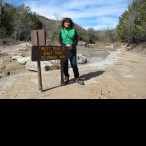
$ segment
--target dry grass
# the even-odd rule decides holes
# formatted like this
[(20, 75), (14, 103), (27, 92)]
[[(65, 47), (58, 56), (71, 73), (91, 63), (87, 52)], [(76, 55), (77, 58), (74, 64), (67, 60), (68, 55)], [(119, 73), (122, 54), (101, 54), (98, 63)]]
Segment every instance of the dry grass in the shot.
[(141, 43), (136, 45), (137, 44), (128, 45), (127, 47), (127, 51), (133, 51), (134, 52), (146, 54), (146, 42)]
[(109, 50), (116, 50), (121, 47), (122, 44), (119, 42), (114, 43), (102, 42), (98, 42), (95, 44), (94, 45), (95, 48), (99, 48)]

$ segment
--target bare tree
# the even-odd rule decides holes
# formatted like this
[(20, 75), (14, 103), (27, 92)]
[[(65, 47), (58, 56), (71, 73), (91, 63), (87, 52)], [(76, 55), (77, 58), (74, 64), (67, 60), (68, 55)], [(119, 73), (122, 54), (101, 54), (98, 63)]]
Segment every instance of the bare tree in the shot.
[(57, 39), (58, 41), (58, 36), (61, 25), (60, 26), (61, 22), (60, 24), (62, 18), (61, 15), (59, 15), (56, 11), (54, 14), (55, 20), (56, 21), (52, 22), (50, 29), (48, 31), (48, 38), (51, 42), (51, 44), (57, 43), (55, 42), (57, 41), (58, 43)]

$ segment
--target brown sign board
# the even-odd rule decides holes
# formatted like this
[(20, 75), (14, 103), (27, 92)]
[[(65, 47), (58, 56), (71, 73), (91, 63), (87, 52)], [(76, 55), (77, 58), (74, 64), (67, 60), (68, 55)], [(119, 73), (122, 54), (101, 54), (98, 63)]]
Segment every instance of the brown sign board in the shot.
[(31, 55), (31, 60), (34, 61), (40, 61), (53, 60), (62, 59), (66, 59), (70, 58), (71, 52), (72, 51), (70, 51), (66, 48), (59, 46), (32, 46)]
[(46, 34), (45, 30), (32, 30), (31, 33), (31, 42), (33, 46), (42, 46), (46, 45)]

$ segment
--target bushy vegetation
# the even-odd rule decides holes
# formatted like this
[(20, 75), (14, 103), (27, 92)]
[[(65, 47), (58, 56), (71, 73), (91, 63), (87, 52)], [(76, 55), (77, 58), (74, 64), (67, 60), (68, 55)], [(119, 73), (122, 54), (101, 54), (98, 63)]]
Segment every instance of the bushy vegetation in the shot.
[(120, 18), (119, 25), (117, 27), (117, 31), (120, 38), (122, 42), (123, 42), (131, 44), (133, 43), (137, 44), (146, 41), (146, 0), (133, 0), (131, 4), (129, 5), (128, 10), (124, 12)]
[(18, 7), (15, 7), (2, 0), (0, 2), (0, 12), (1, 10), (0, 17), (0, 38), (10, 38), (10, 37), (16, 40), (29, 40), (30, 38), (30, 31), (34, 29), (41, 29), (43, 25), (40, 20), (36, 17), (36, 14), (31, 12), (30, 8), (22, 4)]

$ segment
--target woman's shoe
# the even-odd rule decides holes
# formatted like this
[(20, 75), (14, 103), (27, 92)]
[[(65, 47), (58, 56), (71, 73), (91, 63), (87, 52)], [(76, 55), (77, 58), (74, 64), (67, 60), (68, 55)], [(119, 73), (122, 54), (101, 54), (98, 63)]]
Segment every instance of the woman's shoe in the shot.
[(65, 77), (65, 84), (68, 84), (69, 82), (69, 77)]
[(83, 81), (78, 78), (77, 77), (76, 81), (78, 84), (83, 85), (85, 84), (84, 81)]

